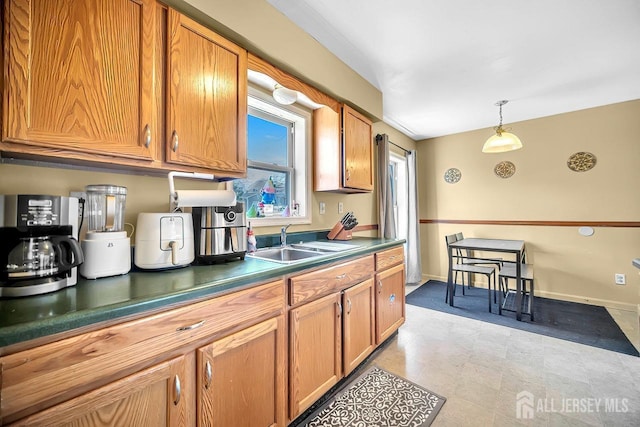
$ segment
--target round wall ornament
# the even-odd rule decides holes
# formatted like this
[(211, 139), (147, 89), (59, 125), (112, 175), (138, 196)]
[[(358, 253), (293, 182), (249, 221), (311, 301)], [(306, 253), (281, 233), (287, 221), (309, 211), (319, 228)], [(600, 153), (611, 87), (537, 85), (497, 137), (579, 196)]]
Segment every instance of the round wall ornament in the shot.
[(450, 168), (445, 172), (444, 177), (444, 179), (447, 183), (454, 184), (461, 180), (461, 173), (459, 169), (455, 168)]
[(595, 167), (597, 161), (596, 157), (592, 153), (586, 152), (577, 152), (570, 156), (567, 162), (567, 166), (573, 171), (578, 172), (582, 172), (587, 171)]
[(494, 169), (494, 173), (499, 177), (504, 178), (504, 179), (509, 178), (514, 175), (516, 170), (515, 166), (512, 162), (508, 161), (502, 161), (496, 165)]

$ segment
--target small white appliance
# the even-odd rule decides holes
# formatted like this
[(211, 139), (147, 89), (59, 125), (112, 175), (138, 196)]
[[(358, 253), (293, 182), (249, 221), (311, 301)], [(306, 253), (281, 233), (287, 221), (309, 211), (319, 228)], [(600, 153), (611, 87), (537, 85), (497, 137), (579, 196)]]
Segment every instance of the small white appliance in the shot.
[(194, 261), (194, 238), (192, 217), (191, 213), (139, 213), (137, 220), (135, 238), (134, 263), (140, 269), (166, 269), (186, 266)]
[(131, 270), (131, 254), (130, 239), (124, 229), (124, 218), (125, 200), (127, 191), (126, 187), (110, 185), (88, 185), (86, 189), (87, 197), (86, 214), (88, 221), (87, 233), (81, 243), (85, 259), (84, 263), (80, 265), (80, 274), (87, 279), (94, 279), (125, 274)]

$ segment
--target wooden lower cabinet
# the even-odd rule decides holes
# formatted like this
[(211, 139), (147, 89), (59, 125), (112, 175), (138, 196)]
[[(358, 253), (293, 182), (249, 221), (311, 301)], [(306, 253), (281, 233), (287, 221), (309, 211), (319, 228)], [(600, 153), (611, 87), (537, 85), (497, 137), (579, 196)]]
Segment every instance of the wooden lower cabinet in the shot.
[(398, 329), (405, 322), (405, 275), (404, 264), (400, 264), (377, 273), (376, 278), (376, 343), (380, 344)]
[(369, 279), (344, 291), (343, 296), (343, 305), (344, 309), (343, 322), (343, 368), (345, 376), (352, 372), (373, 350), (375, 346), (375, 327), (374, 292), (373, 279)]
[(289, 320), (290, 350), (289, 382), (290, 416), (292, 420), (310, 406), (328, 390), (339, 381), (342, 376), (341, 362), (342, 354), (341, 348), (342, 338), (341, 305), (341, 294), (337, 292), (290, 310)]
[(284, 315), (263, 322), (216, 341), (197, 350), (197, 413), (199, 426), (242, 426), (251, 427), (282, 426), (286, 425), (285, 416), (285, 352)]
[(374, 295), (373, 279), (369, 278), (361, 283), (290, 310), (290, 419), (292, 420), (309, 407), (341, 379), (347, 375), (365, 359), (373, 350), (375, 346)]
[(172, 359), (144, 370), (18, 421), (9, 425), (16, 426), (144, 426), (152, 427), (167, 426), (194, 426), (195, 416), (192, 405), (194, 389), (192, 380), (194, 355), (190, 354)]

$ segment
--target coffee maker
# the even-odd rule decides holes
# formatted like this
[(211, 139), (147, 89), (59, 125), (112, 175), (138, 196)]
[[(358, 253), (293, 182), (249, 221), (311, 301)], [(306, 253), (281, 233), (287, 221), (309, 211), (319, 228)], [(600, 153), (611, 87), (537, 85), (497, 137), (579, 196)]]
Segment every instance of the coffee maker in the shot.
[(78, 198), (49, 195), (0, 195), (0, 297), (20, 297), (48, 293), (77, 284), (77, 268), (84, 260), (83, 252), (76, 238), (78, 231)]

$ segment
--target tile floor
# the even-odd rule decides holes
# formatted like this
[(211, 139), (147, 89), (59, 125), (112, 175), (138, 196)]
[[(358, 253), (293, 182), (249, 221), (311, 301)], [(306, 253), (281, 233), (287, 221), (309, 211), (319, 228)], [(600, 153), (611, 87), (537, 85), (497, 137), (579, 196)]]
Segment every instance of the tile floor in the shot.
[[(407, 319), (395, 338), (369, 362), (404, 377), (448, 399), (432, 426), (515, 426), (519, 425), (552, 426), (640, 426), (640, 358), (583, 345), (409, 305), (406, 306)], [(516, 397), (519, 392), (528, 392), (532, 408), (532, 419), (517, 418)]]

